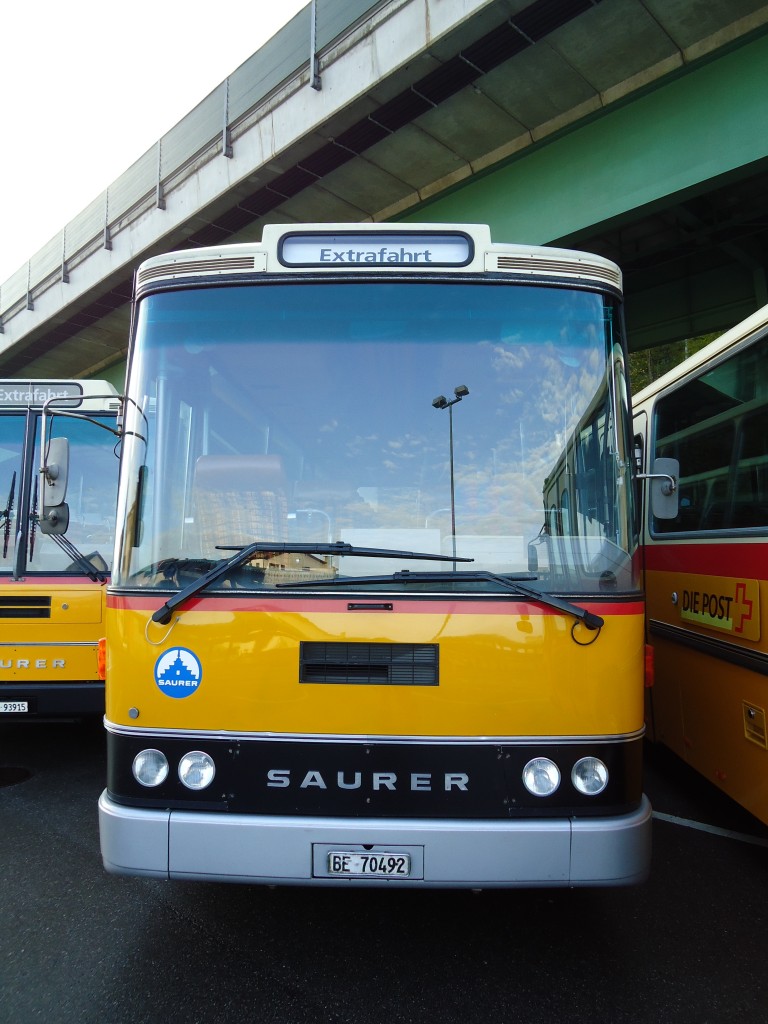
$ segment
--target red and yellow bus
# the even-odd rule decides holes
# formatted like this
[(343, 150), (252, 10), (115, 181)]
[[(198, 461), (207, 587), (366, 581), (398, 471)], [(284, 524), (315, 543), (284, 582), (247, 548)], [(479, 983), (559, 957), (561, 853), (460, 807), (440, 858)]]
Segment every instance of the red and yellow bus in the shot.
[(642, 526), (647, 588), (648, 629), (655, 656), (655, 684), (649, 692), (649, 732), (763, 822), (768, 823), (768, 737), (765, 718), (768, 705), (768, 305), (688, 359), (638, 394), (634, 406), (636, 439), (646, 467), (659, 458), (679, 463), (678, 509), (674, 519), (659, 519), (645, 509)]
[[(49, 380), (6, 380), (0, 381), (0, 566), (0, 720), (104, 714), (104, 685), (97, 668), (98, 642), (103, 635), (106, 587), (113, 552), (118, 466), (115, 429), (119, 402), (115, 388), (105, 381)], [(68, 454), (69, 483), (66, 496), (56, 497), (57, 509), (46, 507), (41, 472), (41, 443), (57, 445), (61, 424), (65, 422), (69, 448), (58, 448), (60, 455)], [(61, 531), (68, 517), (66, 535)]]
[[(260, 242), (172, 253), (145, 261), (137, 271), (118, 510), (118, 540), (107, 610), (107, 786), (99, 801), (102, 855), (107, 870), (131, 875), (277, 884), (471, 887), (620, 885), (642, 881), (649, 867), (651, 810), (642, 790), (644, 624), (634, 507), (632, 438), (624, 379), (621, 274), (609, 260), (579, 252), (494, 243), (486, 225), (268, 225)], [(556, 474), (573, 476), (563, 505), (550, 484)], [(566, 529), (554, 535), (550, 502)]]

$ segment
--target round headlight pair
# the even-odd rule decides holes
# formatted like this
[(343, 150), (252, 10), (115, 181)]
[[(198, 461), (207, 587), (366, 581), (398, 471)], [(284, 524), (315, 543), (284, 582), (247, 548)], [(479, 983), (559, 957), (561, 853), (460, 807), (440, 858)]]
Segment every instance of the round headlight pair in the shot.
[[(560, 785), (561, 773), (554, 761), (545, 757), (538, 757), (529, 761), (523, 770), (523, 782), (527, 790), (534, 796), (545, 797), (554, 793)], [(596, 796), (606, 788), (608, 780), (608, 769), (602, 761), (593, 757), (586, 757), (579, 760), (574, 766), (571, 773), (571, 781), (576, 790), (586, 796)]]
[[(178, 777), (185, 787), (195, 791), (204, 789), (211, 784), (215, 775), (215, 765), (212, 758), (207, 753), (200, 751), (191, 751), (181, 758), (178, 768)], [(133, 775), (137, 782), (143, 786), (150, 788), (161, 785), (166, 779), (169, 773), (169, 763), (162, 751), (155, 749), (147, 749), (138, 753), (134, 759), (132, 769)]]

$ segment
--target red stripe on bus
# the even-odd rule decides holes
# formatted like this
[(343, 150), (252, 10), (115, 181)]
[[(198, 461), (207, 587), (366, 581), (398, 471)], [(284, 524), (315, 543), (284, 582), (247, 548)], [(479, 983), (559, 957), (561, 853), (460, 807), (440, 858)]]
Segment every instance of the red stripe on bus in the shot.
[(768, 551), (765, 538), (740, 541), (701, 543), (657, 542), (646, 546), (645, 551), (646, 568), (651, 571), (681, 572), (704, 575), (768, 579)]
[(85, 574), (77, 576), (36, 576), (29, 574), (20, 579), (0, 576), (0, 587), (8, 585), (23, 586), (24, 589), (33, 589), (37, 587), (67, 587), (76, 586), (101, 587), (105, 586), (107, 581), (96, 582)]
[[(384, 603), (393, 605), (392, 612), (402, 614), (491, 614), (561, 616), (566, 613), (511, 595), (513, 604), (502, 600), (470, 599), (465, 601), (449, 600), (411, 600), (390, 595), (347, 595), (343, 598), (321, 599), (228, 598), (192, 598), (172, 613), (180, 614), (186, 611), (288, 613), (343, 613), (352, 616), (366, 610), (362, 607), (350, 612), (346, 607), (351, 602), (359, 606), (370, 604), (370, 612), (385, 615), (389, 613), (377, 607)], [(577, 600), (573, 601), (579, 607), (604, 617), (620, 615), (642, 615), (644, 610), (642, 600), (612, 603)], [(164, 603), (159, 597), (118, 596), (107, 595), (107, 606), (113, 610), (140, 611), (154, 611)]]

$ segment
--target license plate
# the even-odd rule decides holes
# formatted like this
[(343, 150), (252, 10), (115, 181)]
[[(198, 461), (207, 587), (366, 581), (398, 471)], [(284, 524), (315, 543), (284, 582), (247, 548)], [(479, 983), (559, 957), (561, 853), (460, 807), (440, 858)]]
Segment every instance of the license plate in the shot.
[(29, 705), (28, 701), (0, 701), (0, 714), (11, 713), (25, 713), (29, 712)]
[(339, 876), (378, 877), (409, 877), (411, 872), (411, 859), (409, 854), (381, 852), (372, 852), (356, 853), (345, 851), (330, 851), (327, 856), (328, 875)]

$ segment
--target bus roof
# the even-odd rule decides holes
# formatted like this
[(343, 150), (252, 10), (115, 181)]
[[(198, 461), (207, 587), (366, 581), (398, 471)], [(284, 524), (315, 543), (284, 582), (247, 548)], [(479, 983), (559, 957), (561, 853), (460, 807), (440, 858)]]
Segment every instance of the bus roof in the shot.
[(635, 411), (643, 403), (709, 363), (725, 356), (732, 349), (742, 343), (748, 343), (754, 336), (763, 332), (768, 326), (768, 305), (765, 305), (747, 318), (734, 326), (637, 393), (632, 400)]
[(374, 272), (420, 274), (436, 270), (442, 273), (501, 273), (525, 278), (569, 280), (622, 290), (622, 274), (616, 263), (598, 255), (553, 247), (492, 243), (488, 225), (468, 224), (354, 224), (350, 223), (318, 224), (265, 225), (261, 243), (242, 243), (173, 252), (148, 259), (140, 265), (136, 279), (136, 292), (158, 280), (277, 273), (281, 274), (314, 273), (354, 274)]

